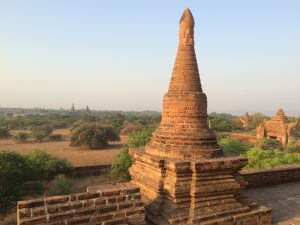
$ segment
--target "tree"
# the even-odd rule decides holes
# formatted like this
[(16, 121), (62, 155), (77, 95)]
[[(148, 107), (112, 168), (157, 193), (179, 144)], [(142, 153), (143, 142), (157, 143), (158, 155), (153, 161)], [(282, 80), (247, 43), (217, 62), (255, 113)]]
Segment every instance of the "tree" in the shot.
[(72, 170), (72, 166), (66, 159), (62, 159), (52, 156), (46, 152), (41, 150), (36, 149), (29, 152), (28, 156), (28, 160), (29, 160), (31, 165), (34, 166), (39, 173), (42, 179), (43, 178), (52, 178), (56, 175), (69, 172)]
[(150, 128), (147, 128), (147, 127), (142, 130), (134, 132), (129, 135), (128, 144), (123, 146), (120, 152), (117, 156), (112, 166), (112, 169), (111, 174), (113, 178), (121, 178), (127, 180), (131, 179), (128, 170), (131, 165), (132, 165), (133, 161), (128, 152), (129, 151), (129, 147), (136, 147), (136, 148), (144, 146), (148, 143), (151, 138), (152, 134), (155, 129), (154, 127)]
[(10, 134), (7, 128), (3, 127), (0, 127), (0, 138), (6, 138), (10, 136)]
[(49, 134), (51, 134), (53, 130), (54, 129), (50, 126), (46, 124), (38, 126), (32, 128), (32, 129), (31, 133), (33, 137), (34, 137), (36, 141), (40, 142), (45, 138), (49, 136)]
[(16, 201), (20, 200), (24, 196), (30, 195), (34, 196), (42, 193), (43, 187), (41, 184), (27, 181), (32, 180), (39, 176), (39, 174), (35, 167), (31, 165), (31, 164), (27, 157), (13, 152), (0, 152), (0, 213), (5, 213), (8, 209), (14, 205)]
[(109, 141), (119, 141), (120, 139), (119, 135), (118, 134), (113, 128), (94, 125), (92, 124), (87, 124), (79, 126), (73, 130), (71, 137), (70, 146), (75, 147), (85, 146), (89, 148), (90, 149), (99, 149), (107, 147)]
[(256, 129), (257, 126), (262, 123), (269, 118), (261, 113), (255, 113), (250, 116), (249, 125), (249, 129)]
[(14, 140), (18, 143), (23, 143), (27, 142), (27, 140), (29, 137), (28, 133), (24, 132), (20, 132), (18, 133), (13, 136), (13, 140)]
[(224, 138), (219, 141), (219, 145), (223, 148), (224, 152), (235, 154), (244, 154), (249, 150), (250, 146), (247, 142), (235, 140), (236, 139), (232, 139), (228, 137), (226, 138)]
[(272, 139), (262, 138), (264, 139), (257, 140), (255, 144), (255, 147), (262, 150), (270, 150), (279, 149), (281, 147), (277, 140), (276, 139)]

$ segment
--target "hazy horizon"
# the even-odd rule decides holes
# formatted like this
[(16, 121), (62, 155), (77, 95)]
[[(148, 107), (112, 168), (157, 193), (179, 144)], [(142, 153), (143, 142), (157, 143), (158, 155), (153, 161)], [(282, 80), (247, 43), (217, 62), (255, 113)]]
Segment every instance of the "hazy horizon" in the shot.
[(280, 108), (284, 109), (287, 115), (300, 115), (299, 103), (300, 65), (299, 61), (300, 43), (300, 2), (295, 0), (283, 1), (274, 0), (243, 2), (238, 0), (222, 1), (178, 1), (175, 5), (173, 1), (111, 1), (107, 2), (93, 1), (36, 1), (30, 0), (26, 1), (4, 0), (0, 2), (0, 107), (33, 108), (70, 108), (73, 102), (76, 108), (85, 108), (88, 104), (90, 109), (107, 110), (141, 111), (146, 110), (161, 111), (163, 96), (167, 90), (177, 50), (179, 21), (183, 10), (189, 6), (195, 18), (195, 45), (203, 91), (208, 95), (208, 112), (223, 112), (240, 115), (244, 112), (261, 112), (271, 116)]

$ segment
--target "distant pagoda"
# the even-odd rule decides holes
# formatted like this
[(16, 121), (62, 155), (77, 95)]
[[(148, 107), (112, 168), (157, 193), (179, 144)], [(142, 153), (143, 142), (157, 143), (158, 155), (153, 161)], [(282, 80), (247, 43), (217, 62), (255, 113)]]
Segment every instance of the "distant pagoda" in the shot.
[(271, 224), (271, 212), (269, 208), (245, 204), (237, 195), (245, 185), (243, 178), (239, 175), (238, 171), (247, 164), (247, 158), (238, 156), (234, 157), (225, 156), (222, 149), (218, 146), (215, 134), (209, 129), (207, 110), (207, 99), (202, 90), (194, 47), (194, 20), (190, 10), (186, 9), (181, 18), (180, 23), (178, 51), (168, 91), (165, 95), (163, 101), (162, 121), (159, 127), (153, 134), (152, 138), (145, 148), (135, 149), (130, 149), (130, 155), (136, 160), (130, 171), (132, 178), (132, 183), (140, 187), (143, 200), (146, 204), (146, 215), (149, 225), (181, 225), (194, 224), (217, 225), (247, 224), (266, 225)]
[(73, 104), (72, 102), (71, 111), (71, 112), (75, 112), (74, 102)]
[(86, 113), (90, 113), (91, 112), (88, 105), (87, 104), (85, 111)]

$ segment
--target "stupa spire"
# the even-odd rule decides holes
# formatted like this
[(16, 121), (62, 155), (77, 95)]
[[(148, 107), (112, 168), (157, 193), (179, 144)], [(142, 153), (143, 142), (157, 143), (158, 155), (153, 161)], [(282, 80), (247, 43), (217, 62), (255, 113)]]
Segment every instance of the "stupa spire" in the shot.
[(207, 100), (206, 95), (202, 91), (194, 45), (194, 19), (190, 10), (186, 9), (182, 15), (179, 26), (179, 41), (177, 54), (174, 66), (168, 91), (165, 95), (163, 101), (163, 105), (162, 120), (159, 128), (155, 131), (151, 140), (146, 147), (146, 152), (157, 155), (174, 158), (210, 158), (217, 157), (222, 155), (222, 150), (217, 144), (216, 138), (209, 127), (207, 119)]
[(183, 13), (180, 21), (179, 38), (179, 42), (177, 54), (175, 62), (169, 87), (169, 90), (184, 90), (197, 91), (202, 92), (200, 81), (198, 68), (196, 56), (194, 48), (194, 25), (195, 25), (193, 16), (190, 10), (186, 9)]

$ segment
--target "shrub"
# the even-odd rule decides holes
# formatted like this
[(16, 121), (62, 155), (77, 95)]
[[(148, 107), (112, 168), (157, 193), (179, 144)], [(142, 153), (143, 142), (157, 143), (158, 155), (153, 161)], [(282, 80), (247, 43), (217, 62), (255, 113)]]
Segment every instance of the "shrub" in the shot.
[(292, 153), (300, 153), (300, 147), (296, 140), (295, 139), (291, 139), (285, 148), (286, 151)]
[(82, 125), (74, 129), (71, 136), (70, 146), (74, 147), (85, 146), (89, 148), (90, 149), (100, 149), (105, 147), (108, 145), (108, 141), (119, 141), (120, 139), (119, 135), (110, 127), (105, 127), (88, 124), (84, 125)]
[(0, 138), (6, 138), (10, 136), (10, 134), (7, 128), (1, 127), (0, 128)]
[(247, 152), (247, 154), (249, 162), (246, 168), (259, 169), (275, 167), (277, 166), (290, 165), (300, 164), (300, 154), (298, 153), (287, 153), (276, 149), (267, 151), (255, 148), (252, 148), (251, 150)]
[(130, 179), (130, 175), (128, 171), (129, 167), (133, 164), (133, 160), (132, 159), (128, 153), (129, 149), (129, 147), (141, 147), (147, 144), (147, 143), (150, 139), (155, 128), (144, 128), (143, 130), (134, 132), (129, 135), (128, 144), (123, 146), (120, 152), (117, 156), (112, 166), (112, 169), (111, 174), (113, 178), (122, 178), (128, 180)]
[(128, 172), (129, 167), (132, 165), (133, 161), (129, 154), (128, 155), (128, 150), (129, 150), (127, 145), (124, 145), (121, 150), (119, 154), (117, 156), (112, 166), (111, 174), (113, 178), (121, 178), (127, 180), (131, 179), (130, 178), (130, 176)]
[(220, 141), (223, 139), (228, 138), (229, 137), (229, 133), (225, 132), (216, 132), (217, 141), (219, 142)]
[(257, 140), (255, 144), (255, 147), (262, 150), (270, 150), (279, 149), (280, 147), (280, 146), (277, 140), (273, 139), (269, 139), (265, 138), (263, 139)]
[(60, 134), (52, 134), (48, 136), (48, 139), (51, 141), (61, 141), (62, 139), (62, 135)]
[(52, 133), (53, 130), (52, 127), (46, 124), (43, 125), (34, 127), (33, 126), (31, 133), (33, 137), (34, 137), (36, 141), (40, 142), (43, 141), (44, 138), (48, 137), (49, 134)]
[(29, 138), (29, 137), (28, 133), (24, 132), (20, 132), (18, 133), (13, 136), (13, 140), (14, 140), (18, 143), (26, 143), (28, 138)]
[(50, 186), (50, 193), (54, 195), (64, 195), (72, 193), (73, 189), (73, 184), (72, 180), (68, 179), (67, 179), (65, 175), (62, 174), (55, 177), (54, 180), (51, 181)]
[(19, 200), (24, 196), (30, 195), (34, 196), (42, 193), (43, 187), (41, 184), (36, 183), (27, 181), (32, 180), (38, 177), (38, 172), (31, 164), (27, 156), (23, 156), (19, 154), (12, 152), (0, 152), (0, 209), (0, 213), (4, 213), (15, 204), (15, 202)]
[(242, 129), (242, 125), (239, 121), (238, 117), (233, 116), (229, 114), (224, 114), (210, 113), (209, 116), (209, 121), (211, 129), (217, 132), (231, 132), (236, 130), (240, 130)]
[(155, 129), (155, 127), (150, 128), (148, 127), (147, 127), (143, 129), (142, 130), (133, 132), (130, 134), (129, 135), (128, 143), (129, 147), (138, 147), (145, 146), (150, 140)]
[(47, 153), (43, 151), (39, 150), (33, 150), (28, 154), (28, 158), (33, 166), (37, 169), (44, 178), (49, 178), (53, 177), (58, 174), (70, 172), (72, 170), (72, 166), (68, 161), (64, 159), (60, 159), (50, 155)]
[(221, 139), (219, 142), (219, 144), (223, 149), (225, 152), (235, 154), (244, 154), (249, 150), (250, 146), (247, 142), (235, 140), (236, 139), (227, 138)]

